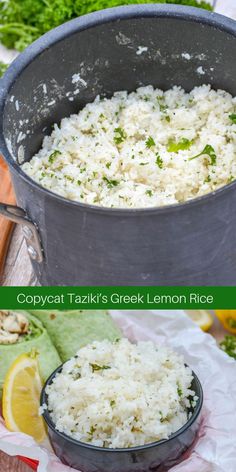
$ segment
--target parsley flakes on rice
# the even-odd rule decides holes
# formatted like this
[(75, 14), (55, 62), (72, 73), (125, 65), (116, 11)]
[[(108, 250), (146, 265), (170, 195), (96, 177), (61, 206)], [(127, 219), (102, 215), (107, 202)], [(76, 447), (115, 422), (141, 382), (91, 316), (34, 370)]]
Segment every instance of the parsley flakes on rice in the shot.
[(60, 126), (55, 125), (51, 135), (44, 138), (42, 149), (28, 162), (23, 164), (24, 171), (42, 186), (68, 199), (98, 206), (130, 208), (156, 207), (184, 202), (215, 190), (236, 178), (236, 99), (223, 90), (214, 91), (208, 84), (195, 88), (189, 93), (176, 86), (164, 92), (151, 86), (142, 87), (131, 93), (125, 91), (117, 92), (109, 99), (97, 97), (94, 102), (86, 105), (80, 112), (62, 120)]

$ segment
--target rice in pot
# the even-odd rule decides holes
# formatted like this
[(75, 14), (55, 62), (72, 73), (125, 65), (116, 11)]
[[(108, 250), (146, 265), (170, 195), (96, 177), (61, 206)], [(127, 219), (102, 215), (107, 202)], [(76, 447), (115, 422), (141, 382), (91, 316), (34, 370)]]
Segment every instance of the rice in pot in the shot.
[(129, 94), (125, 91), (115, 93), (111, 99), (103, 99), (98, 96), (93, 103), (89, 103), (78, 114), (62, 120), (60, 126), (55, 125), (52, 134), (44, 139), (42, 148), (31, 160), (23, 165), (24, 171), (44, 187), (68, 199), (101, 206), (130, 208), (155, 207), (183, 202), (208, 193), (234, 180), (236, 176), (236, 99), (223, 90), (213, 91), (209, 85), (194, 88), (189, 94), (179, 87), (164, 92), (151, 86), (142, 87)]

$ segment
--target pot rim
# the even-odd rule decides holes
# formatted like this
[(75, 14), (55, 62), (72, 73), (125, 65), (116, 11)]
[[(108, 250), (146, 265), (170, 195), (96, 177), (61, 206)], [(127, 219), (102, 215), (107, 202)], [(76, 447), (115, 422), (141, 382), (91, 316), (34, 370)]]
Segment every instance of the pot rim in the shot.
[(20, 75), (29, 64), (39, 55), (47, 49), (62, 40), (71, 36), (77, 32), (92, 28), (105, 23), (125, 20), (137, 18), (176, 18), (183, 21), (190, 21), (211, 26), (236, 37), (236, 22), (229, 18), (219, 14), (197, 8), (185, 6), (166, 4), (139, 4), (137, 5), (129, 5), (104, 9), (77, 18), (67, 22), (53, 29), (42, 36), (34, 42), (14, 60), (0, 81), (0, 149), (3, 156), (13, 173), (20, 176), (24, 182), (32, 186), (35, 190), (47, 195), (50, 198), (67, 205), (77, 207), (83, 210), (90, 211), (97, 213), (113, 214), (120, 214), (124, 216), (148, 215), (166, 213), (187, 209), (199, 204), (203, 204), (208, 201), (210, 202), (223, 194), (230, 191), (236, 187), (236, 180), (219, 188), (214, 191), (196, 198), (183, 202), (157, 207), (125, 208), (114, 208), (89, 204), (78, 201), (70, 200), (40, 185), (24, 172), (21, 167), (12, 156), (5, 141), (3, 129), (4, 111), (6, 101), (12, 87)]
[[(124, 453), (134, 452), (136, 451), (145, 450), (156, 447), (160, 445), (169, 443), (173, 440), (177, 438), (190, 428), (190, 427), (198, 418), (201, 413), (203, 404), (203, 397), (204, 399), (203, 389), (200, 381), (198, 377), (192, 369), (193, 380), (197, 383), (196, 384), (198, 392), (196, 392), (199, 398), (195, 407), (192, 415), (184, 425), (167, 439), (165, 439), (142, 445), (128, 448), (110, 448), (97, 446), (77, 440), (73, 438), (62, 432), (58, 431), (55, 427), (54, 423), (51, 418), (48, 410), (44, 411), (42, 415), (49, 429), (51, 429), (53, 433), (76, 446), (84, 447), (88, 449), (100, 452), (108, 452), (115, 453), (113, 452)], [(40, 407), (47, 403), (47, 395), (45, 391), (46, 387), (51, 384), (53, 379), (57, 373), (60, 373), (65, 363), (63, 363), (53, 372), (47, 380), (42, 389), (40, 399)]]

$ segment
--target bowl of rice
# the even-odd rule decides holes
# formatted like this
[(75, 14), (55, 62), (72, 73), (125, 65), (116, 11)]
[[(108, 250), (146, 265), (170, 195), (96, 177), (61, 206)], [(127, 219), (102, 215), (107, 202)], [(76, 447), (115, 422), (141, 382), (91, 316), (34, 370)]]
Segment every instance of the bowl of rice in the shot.
[(193, 443), (200, 425), (203, 394), (201, 385), (197, 377), (185, 363), (183, 357), (166, 346), (157, 346), (150, 342), (133, 343), (124, 338), (116, 342), (104, 341), (91, 343), (80, 349), (75, 356), (56, 370), (47, 381), (42, 391), (40, 411), (46, 422), (51, 443), (55, 452), (63, 463), (83, 472), (99, 471), (108, 472), (128, 472), (165, 471), (180, 461), (182, 455)]
[(37, 278), (44, 285), (236, 285), (236, 248), (234, 238), (236, 227), (235, 205), (236, 201), (236, 108), (235, 65), (232, 58), (236, 52), (236, 26), (233, 20), (204, 10), (172, 5), (146, 4), (119, 7), (93, 13), (71, 21), (51, 31), (35, 42), (14, 61), (0, 82), (0, 150), (9, 165), (19, 207), (10, 208), (0, 204), (1, 214), (23, 225), (28, 249)]

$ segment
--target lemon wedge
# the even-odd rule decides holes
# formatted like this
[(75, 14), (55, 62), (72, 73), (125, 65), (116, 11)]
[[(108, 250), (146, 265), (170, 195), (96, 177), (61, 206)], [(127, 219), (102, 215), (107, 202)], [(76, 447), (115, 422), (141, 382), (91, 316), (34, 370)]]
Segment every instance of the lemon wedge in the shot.
[(213, 317), (208, 311), (204, 310), (187, 310), (186, 312), (191, 319), (204, 331), (208, 331), (211, 327), (213, 323)]
[(14, 362), (11, 366), (6, 376), (3, 388), (3, 414), (7, 428), (11, 431), (25, 433), (34, 437), (37, 442), (42, 442), (46, 434), (44, 423), (42, 418), (39, 414), (40, 398), (40, 394), (42, 387), (37, 357), (38, 357), (37, 353), (33, 352), (26, 354), (21, 354)]

